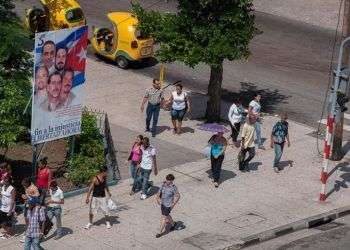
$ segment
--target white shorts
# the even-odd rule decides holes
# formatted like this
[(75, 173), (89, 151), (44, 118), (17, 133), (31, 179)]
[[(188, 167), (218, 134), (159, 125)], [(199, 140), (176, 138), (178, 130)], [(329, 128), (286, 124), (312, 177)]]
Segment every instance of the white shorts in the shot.
[(101, 212), (105, 215), (109, 215), (109, 211), (107, 203), (107, 201), (106, 197), (92, 197), (92, 199), (90, 203), (90, 211), (89, 209), (90, 214), (96, 214), (100, 211)]

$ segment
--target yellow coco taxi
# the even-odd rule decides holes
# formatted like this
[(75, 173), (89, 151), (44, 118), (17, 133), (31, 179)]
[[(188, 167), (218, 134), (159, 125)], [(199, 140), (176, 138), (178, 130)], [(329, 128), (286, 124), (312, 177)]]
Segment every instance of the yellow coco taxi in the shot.
[(46, 31), (51, 30), (56, 30), (75, 27), (85, 25), (86, 22), (83, 11), (77, 1), (73, 0), (40, 0), (42, 5), (43, 9), (34, 7), (26, 10), (26, 15), (25, 24), (28, 29), (33, 33)]
[(113, 26), (110, 28), (93, 28), (93, 35), (91, 42), (96, 54), (116, 62), (119, 67), (124, 69), (127, 68), (130, 62), (147, 60), (153, 56), (153, 39), (149, 38), (143, 37), (140, 31), (136, 29), (138, 22), (137, 18), (129, 12), (112, 12), (107, 15)]

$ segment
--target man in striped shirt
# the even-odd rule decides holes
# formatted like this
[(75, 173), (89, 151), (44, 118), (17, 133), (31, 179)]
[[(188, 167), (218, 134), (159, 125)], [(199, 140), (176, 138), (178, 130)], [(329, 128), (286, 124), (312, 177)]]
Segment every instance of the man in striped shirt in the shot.
[(32, 248), (35, 250), (40, 249), (40, 239), (42, 238), (44, 230), (45, 225), (44, 220), (45, 222), (45, 213), (44, 208), (42, 208), (39, 204), (39, 200), (37, 197), (33, 197), (28, 200), (29, 210), (27, 211), (26, 222), (27, 227), (26, 234), (24, 250), (29, 250)]

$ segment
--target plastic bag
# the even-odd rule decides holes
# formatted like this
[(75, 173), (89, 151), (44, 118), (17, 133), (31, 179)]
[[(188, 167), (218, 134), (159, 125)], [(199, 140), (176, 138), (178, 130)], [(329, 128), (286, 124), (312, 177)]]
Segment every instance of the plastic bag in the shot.
[(204, 156), (209, 159), (210, 159), (211, 153), (211, 145), (208, 144), (203, 150), (204, 151), (202, 151)]
[(117, 206), (115, 202), (110, 198), (109, 198), (107, 202), (107, 204), (109, 211), (113, 212), (117, 212)]

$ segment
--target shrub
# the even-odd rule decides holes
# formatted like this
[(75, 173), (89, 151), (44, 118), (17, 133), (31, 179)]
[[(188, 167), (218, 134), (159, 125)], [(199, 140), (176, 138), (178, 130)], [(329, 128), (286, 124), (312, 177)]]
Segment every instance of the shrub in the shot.
[(82, 117), (82, 131), (80, 135), (76, 136), (74, 154), (68, 162), (68, 178), (76, 185), (87, 184), (91, 179), (94, 176), (98, 173), (100, 168), (104, 166), (105, 163), (104, 154), (103, 138), (98, 129), (96, 116), (84, 110)]

